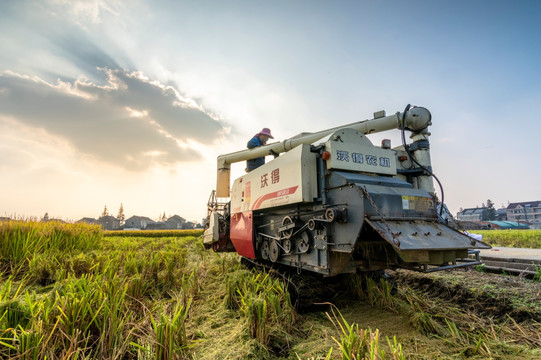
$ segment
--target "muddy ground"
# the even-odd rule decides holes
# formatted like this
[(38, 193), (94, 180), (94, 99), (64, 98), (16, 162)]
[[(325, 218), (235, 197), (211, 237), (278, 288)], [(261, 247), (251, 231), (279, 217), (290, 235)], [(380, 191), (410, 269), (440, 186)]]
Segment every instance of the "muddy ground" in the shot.
[[(341, 300), (337, 301), (338, 307), (348, 322), (356, 322), (363, 328), (379, 329), (383, 336), (395, 336), (403, 344), (407, 358), (416, 359), (492, 358), (497, 359), (541, 359), (541, 290), (541, 282), (529, 280), (514, 276), (481, 272), (472, 269), (437, 272), (426, 274), (403, 270), (393, 272), (399, 288), (397, 298), (404, 299), (410, 290), (419, 296), (420, 309), (431, 315), (441, 326), (441, 333), (428, 331), (424, 331), (414, 324), (410, 315), (403, 313), (368, 305), (364, 302)], [(456, 324), (465, 333), (474, 333), (480, 330), (487, 329), (495, 335), (487, 342), (487, 351), (473, 352), (474, 344), (459, 338), (455, 339), (445, 328), (445, 319)]]
[(510, 275), (480, 272), (472, 270), (460, 270), (423, 274), (407, 271), (399, 271), (394, 273), (399, 284), (406, 285), (433, 298), (438, 298), (458, 305), (480, 316), (498, 319), (509, 316), (518, 322), (530, 320), (541, 322), (541, 282), (526, 279)]

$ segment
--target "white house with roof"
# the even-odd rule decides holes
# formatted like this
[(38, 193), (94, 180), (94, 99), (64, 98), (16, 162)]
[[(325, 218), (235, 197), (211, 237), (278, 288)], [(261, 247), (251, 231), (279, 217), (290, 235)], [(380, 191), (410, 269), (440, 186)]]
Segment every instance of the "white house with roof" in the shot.
[(480, 207), (482, 208), (473, 208), (463, 209), (461, 212), (457, 213), (457, 220), (462, 221), (484, 221), (488, 220), (488, 208), (484, 207)]
[(506, 211), (508, 221), (520, 221), (530, 223), (533, 227), (537, 228), (541, 228), (541, 201), (530, 201), (528, 202), (519, 202), (511, 203), (507, 206)]

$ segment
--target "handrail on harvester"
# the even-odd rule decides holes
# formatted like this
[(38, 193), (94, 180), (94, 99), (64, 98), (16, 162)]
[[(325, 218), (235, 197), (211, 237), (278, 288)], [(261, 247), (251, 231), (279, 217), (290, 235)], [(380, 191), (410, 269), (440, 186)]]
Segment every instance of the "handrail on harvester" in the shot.
[[(385, 116), (385, 112), (379, 112), (374, 114), (374, 118), (332, 128), (313, 133), (304, 133), (286, 140), (251, 149), (243, 150), (218, 156), (217, 161), (217, 174), (216, 197), (230, 197), (230, 164), (269, 155), (272, 153), (280, 153), (288, 151), (302, 144), (310, 144), (327, 136), (338, 130), (345, 128), (351, 128), (365, 134), (375, 133), (398, 128), (402, 129), (402, 123), (403, 113), (398, 112), (392, 115)], [(404, 128), (414, 132), (421, 132), (431, 125), (431, 114), (426, 108), (420, 107), (412, 107), (406, 113), (404, 119)]]

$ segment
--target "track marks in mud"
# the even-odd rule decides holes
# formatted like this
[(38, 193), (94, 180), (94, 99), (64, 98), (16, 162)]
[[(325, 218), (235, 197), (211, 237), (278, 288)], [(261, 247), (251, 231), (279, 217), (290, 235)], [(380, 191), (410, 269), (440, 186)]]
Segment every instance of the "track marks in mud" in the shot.
[(541, 289), (541, 284), (529, 280), (510, 278), (505, 276), (474, 272), (448, 272), (440, 274), (424, 274), (407, 271), (398, 271), (395, 276), (399, 286), (408, 286), (418, 292), (456, 305), (460, 308), (482, 317), (489, 317), (497, 321), (505, 321), (509, 316), (516, 322), (532, 321), (541, 322), (541, 300), (539, 296)]

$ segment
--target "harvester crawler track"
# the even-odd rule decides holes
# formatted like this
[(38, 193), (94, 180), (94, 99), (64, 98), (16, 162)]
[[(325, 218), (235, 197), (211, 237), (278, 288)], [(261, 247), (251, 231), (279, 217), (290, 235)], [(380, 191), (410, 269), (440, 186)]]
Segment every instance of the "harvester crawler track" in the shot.
[(328, 305), (323, 305), (333, 300), (342, 291), (345, 280), (345, 276), (338, 276), (326, 278), (320, 275), (307, 271), (303, 271), (299, 273), (292, 271), (291, 268), (277, 264), (270, 264), (266, 262), (242, 257), (241, 263), (249, 268), (268, 272), (271, 276), (281, 279), (284, 283), (291, 297), (291, 300), (296, 310), (301, 312), (315, 310)]
[[(348, 296), (355, 290), (350, 288), (350, 283), (352, 274), (343, 274), (331, 277), (326, 277), (307, 271), (295, 272), (289, 267), (248, 258), (242, 256), (241, 263), (249, 268), (267, 272), (275, 278), (281, 279), (284, 283), (291, 297), (292, 304), (298, 312), (318, 311), (337, 301), (339, 297)], [(392, 296), (396, 293), (396, 282), (393, 277), (382, 271), (370, 272), (363, 275), (375, 279), (383, 278), (390, 284)]]

